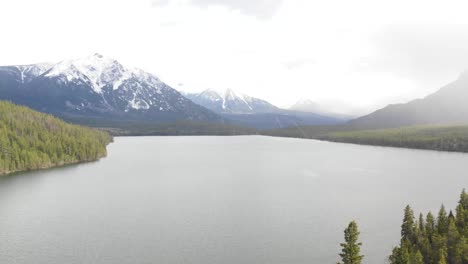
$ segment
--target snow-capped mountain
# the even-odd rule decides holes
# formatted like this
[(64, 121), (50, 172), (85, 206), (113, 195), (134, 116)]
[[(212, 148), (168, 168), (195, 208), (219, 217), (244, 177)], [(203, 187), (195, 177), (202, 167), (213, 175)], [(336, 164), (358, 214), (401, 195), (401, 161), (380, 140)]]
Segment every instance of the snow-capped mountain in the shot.
[[(317, 103), (309, 99), (300, 99), (293, 105), (288, 108), (289, 110), (294, 111), (309, 113), (319, 114), (320, 115), (332, 117), (344, 121), (352, 119), (352, 118), (356, 116), (349, 114), (344, 114), (340, 112), (332, 111), (326, 106)], [(334, 105), (338, 105), (342, 107), (345, 105), (339, 103), (335, 103)], [(349, 109), (353, 109), (350, 106)]]
[(194, 102), (218, 113), (227, 114), (247, 114), (270, 113), (275, 113), (282, 110), (266, 101), (246, 95), (237, 93), (230, 89), (228, 89), (223, 92), (219, 92), (209, 89), (199, 93), (187, 93), (185, 96)]
[(27, 83), (31, 81), (36, 77), (40, 75), (52, 67), (53, 65), (49, 63), (38, 63), (40, 64), (24, 65), (16, 66), (19, 71), (20, 71), (21, 83)]
[(263, 100), (234, 92), (229, 89), (223, 92), (209, 90), (196, 94), (182, 94), (167, 85), (155, 76), (142, 70), (123, 66), (117, 61), (99, 54), (95, 54), (84, 58), (62, 61), (55, 64), (38, 64), (22, 66), (8, 66), (0, 67), (0, 99), (7, 100), (28, 106), (40, 111), (50, 113), (70, 121), (98, 126), (127, 127), (131, 124), (146, 126), (151, 123), (180, 121), (185, 120), (219, 122), (225, 124), (234, 124), (262, 129), (302, 125), (333, 124), (342, 121), (327, 116), (310, 113), (303, 113), (281, 109)]
[(216, 114), (192, 102), (170, 87), (153, 75), (139, 69), (125, 67), (115, 60), (98, 54), (94, 54), (85, 58), (79, 59), (62, 61), (56, 64), (40, 64), (25, 66), (14, 66), (0, 67), (0, 98), (27, 105), (42, 111), (57, 114), (62, 116), (73, 115), (80, 115), (99, 117), (111, 117), (121, 119), (138, 119), (158, 121), (174, 121), (179, 119), (208, 121), (221, 119)]
[(28, 65), (8, 66), (4, 66), (0, 67), (0, 80), (2, 86), (11, 86), (11, 85), (15, 86), (23, 85), (30, 82), (36, 77), (40, 75), (49, 69), (53, 66), (53, 64), (47, 63), (40, 63), (36, 64)]
[(290, 110), (306, 112), (316, 112), (314, 113), (320, 112), (322, 111), (321, 107), (316, 103), (309, 99), (299, 99), (295, 104), (288, 108), (290, 109)]
[(223, 92), (218, 92), (214, 90), (206, 90), (200, 93), (183, 94), (188, 98), (196, 103), (209, 109), (221, 115), (227, 120), (235, 124), (260, 129), (266, 129), (305, 125), (324, 125), (342, 123), (341, 119), (313, 113), (294, 111), (281, 109), (264, 100), (237, 93), (229, 89)]

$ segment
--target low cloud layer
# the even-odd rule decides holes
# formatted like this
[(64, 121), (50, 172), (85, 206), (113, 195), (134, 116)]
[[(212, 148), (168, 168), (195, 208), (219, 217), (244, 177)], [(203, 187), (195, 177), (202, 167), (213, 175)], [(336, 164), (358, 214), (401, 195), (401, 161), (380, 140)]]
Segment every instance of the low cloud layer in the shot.
[(415, 78), (421, 80), (428, 80), (442, 78), (448, 74), (468, 70), (468, 25), (396, 25), (390, 26), (374, 35), (373, 39), (376, 49), (376, 56), (371, 59), (369, 66), (375, 70), (383, 70), (393, 72), (408, 78)]
[[(238, 10), (243, 13), (247, 15), (251, 15), (260, 18), (268, 18), (272, 16), (280, 6), (283, 0), (189, 0), (189, 3), (199, 7), (205, 8), (211, 6), (223, 6), (234, 10)], [(163, 6), (168, 4), (172, 0), (153, 0), (153, 6)]]

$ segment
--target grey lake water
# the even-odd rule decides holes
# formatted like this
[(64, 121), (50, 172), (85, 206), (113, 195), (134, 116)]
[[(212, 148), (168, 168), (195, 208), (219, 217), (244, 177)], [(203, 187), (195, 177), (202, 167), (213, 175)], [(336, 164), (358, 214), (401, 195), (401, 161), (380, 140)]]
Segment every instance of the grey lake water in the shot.
[(108, 157), (97, 162), (35, 172), (24, 173), (0, 178), (0, 264), (61, 264), (90, 263), (117, 264), (121, 263), (150, 264), (321, 264), (337, 262), (344, 229), (351, 220), (356, 220), (360, 227), (366, 264), (384, 263), (393, 246), (398, 243), (403, 210), (406, 204), (411, 204), (417, 213), (437, 210), (442, 202), (453, 209), (462, 189), (468, 186), (468, 155), (463, 154), (341, 144), (308, 140), (248, 136), (244, 137), (140, 137), (118, 138), (108, 147)]

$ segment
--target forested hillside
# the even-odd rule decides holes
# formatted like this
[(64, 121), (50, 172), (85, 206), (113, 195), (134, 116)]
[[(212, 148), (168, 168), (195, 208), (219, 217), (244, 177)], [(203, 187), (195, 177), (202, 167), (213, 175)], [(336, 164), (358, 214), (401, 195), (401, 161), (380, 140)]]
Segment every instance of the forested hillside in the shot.
[(386, 146), (409, 148), (437, 150), (442, 151), (468, 152), (468, 126), (417, 126), (413, 127), (408, 127), (389, 129), (376, 130), (358, 131), (332, 132), (317, 138), (331, 141), (340, 142), (360, 144)]
[(418, 220), (416, 219), (413, 211), (409, 205), (405, 208), (403, 223), (401, 227), (401, 242), (399, 246), (394, 248), (393, 252), (389, 258), (390, 264), (461, 264), (468, 263), (468, 194), (463, 190), (455, 212), (450, 211), (448, 214), (443, 204), (436, 217), (430, 211), (425, 218), (421, 213)]
[(250, 128), (229, 124), (194, 121), (178, 121), (180, 122), (159, 124), (127, 122), (126, 124), (121, 124), (116, 128), (102, 124), (101, 129), (106, 131), (115, 136), (195, 136), (200, 135), (223, 136), (246, 135), (253, 135), (258, 134), (257, 130)]
[(106, 145), (113, 140), (107, 133), (100, 131), (75, 125), (68, 124), (52, 116), (34, 111), (26, 107), (19, 106), (8, 102), (0, 101), (0, 175), (21, 171), (45, 168), (73, 163), (96, 160), (106, 155)]

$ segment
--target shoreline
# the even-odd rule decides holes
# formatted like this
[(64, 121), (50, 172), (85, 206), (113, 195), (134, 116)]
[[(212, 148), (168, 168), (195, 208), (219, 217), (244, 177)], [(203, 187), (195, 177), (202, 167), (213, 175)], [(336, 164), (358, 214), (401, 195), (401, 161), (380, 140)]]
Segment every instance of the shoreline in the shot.
[(98, 161), (106, 157), (107, 157), (107, 150), (106, 153), (96, 159), (88, 160), (75, 161), (65, 162), (58, 164), (52, 164), (45, 166), (39, 167), (41, 168), (25, 169), (12, 171), (4, 172), (0, 172), (0, 178), (22, 173), (40, 171), (57, 168), (66, 167), (66, 166), (82, 164), (94, 162)]

